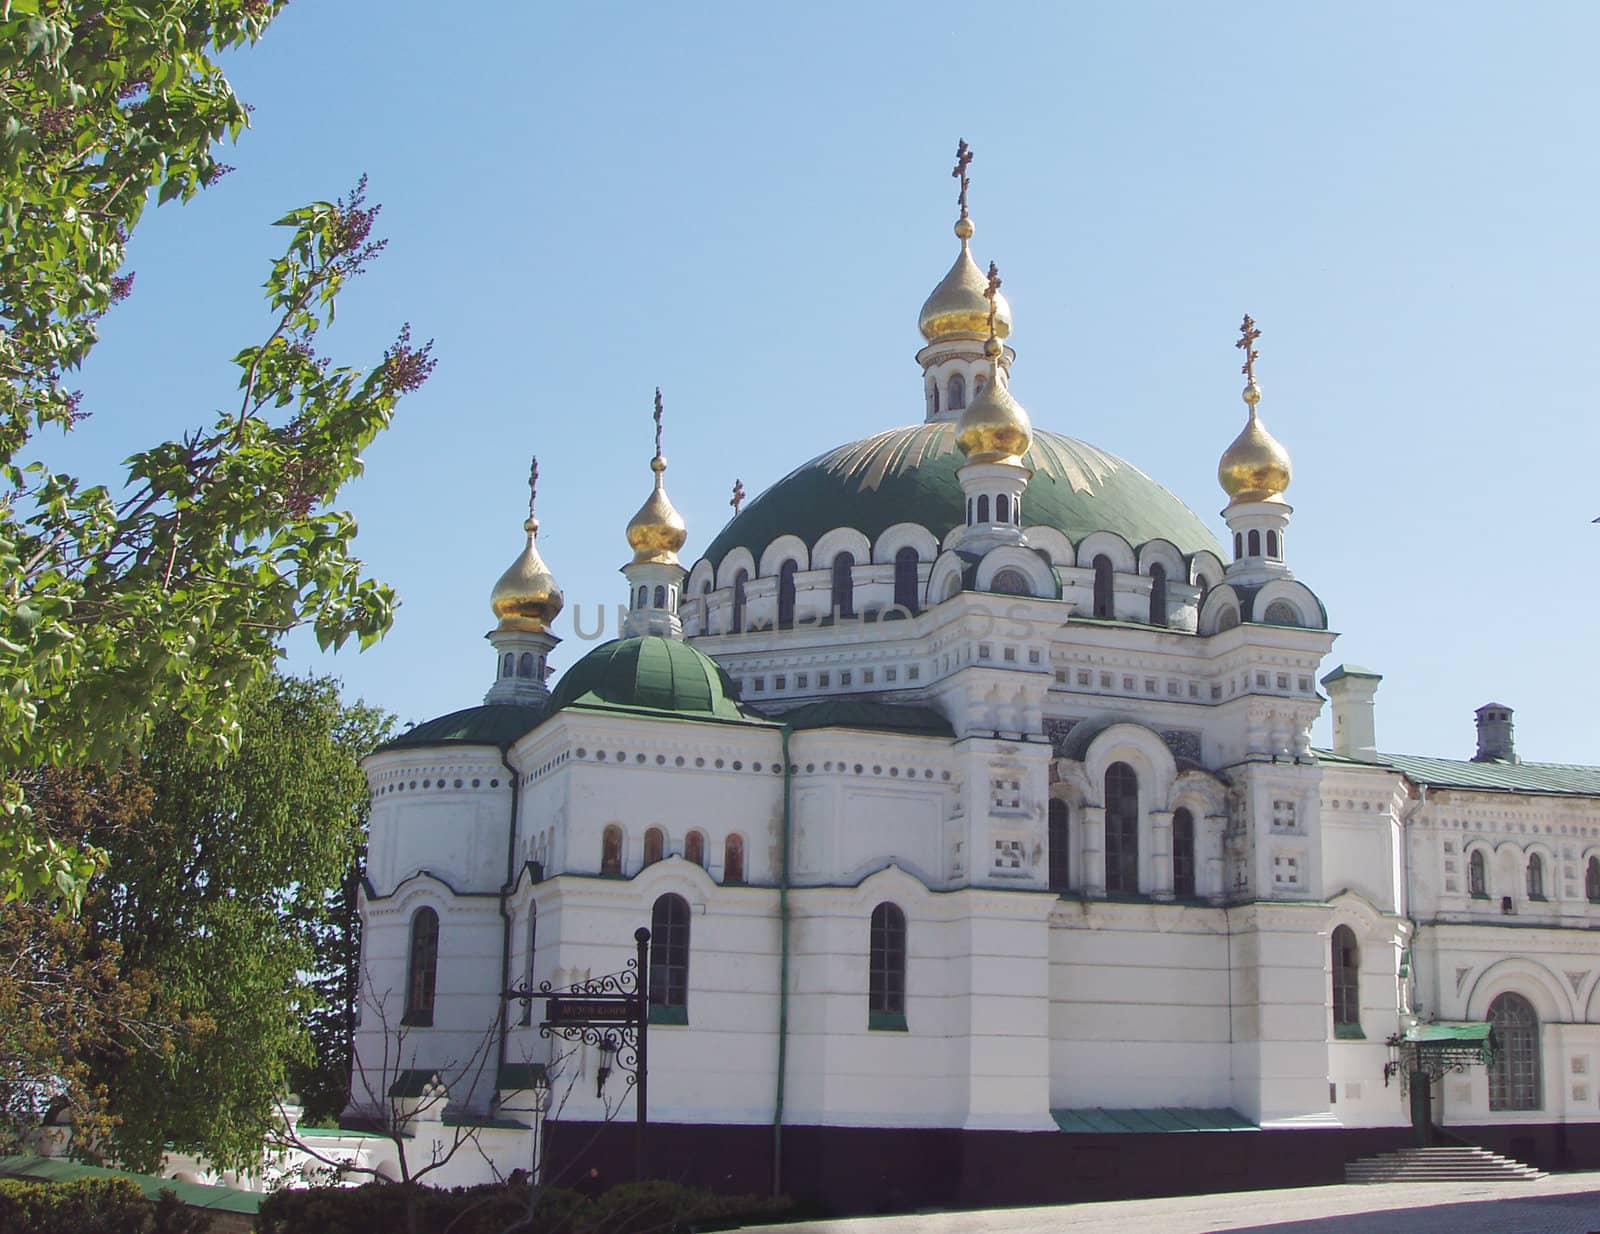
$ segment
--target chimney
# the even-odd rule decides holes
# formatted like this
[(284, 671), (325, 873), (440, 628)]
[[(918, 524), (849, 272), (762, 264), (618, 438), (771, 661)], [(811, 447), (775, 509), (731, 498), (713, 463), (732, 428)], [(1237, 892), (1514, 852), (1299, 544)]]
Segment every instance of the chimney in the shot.
[(1513, 713), (1512, 709), (1502, 704), (1491, 702), (1477, 709), (1475, 713), (1477, 729), (1477, 751), (1472, 761), (1516, 763), (1521, 762), (1515, 751)]
[(1333, 749), (1337, 755), (1361, 761), (1377, 761), (1375, 735), (1374, 698), (1382, 675), (1356, 665), (1340, 665), (1320, 680), (1333, 703)]

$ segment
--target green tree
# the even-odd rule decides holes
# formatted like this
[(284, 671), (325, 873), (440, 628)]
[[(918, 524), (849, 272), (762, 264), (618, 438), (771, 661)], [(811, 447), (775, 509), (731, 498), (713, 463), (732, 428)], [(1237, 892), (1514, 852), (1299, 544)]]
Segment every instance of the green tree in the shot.
[(76, 905), (102, 855), (65, 844), (38, 823), (27, 796), (34, 772), (51, 767), (113, 766), (150, 737), (163, 716), (182, 715), (184, 735), (202, 759), (217, 759), (238, 739), (239, 703), (271, 668), (285, 632), (309, 623), (324, 646), (379, 638), (392, 618), (394, 594), (363, 575), (352, 550), (355, 522), (330, 506), (401, 397), (428, 377), (432, 358), (402, 330), (381, 360), (364, 370), (330, 364), (314, 347), (346, 283), (381, 250), (361, 185), (344, 200), (313, 203), (278, 220), (293, 233), (265, 284), (275, 326), (235, 358), (241, 374), (237, 405), (210, 425), (137, 453), (110, 486), (52, 469), (41, 450), (86, 414), (68, 378), (95, 342), (100, 319), (132, 286), (122, 270), (127, 239), (149, 200), (185, 200), (220, 175), (216, 143), (239, 134), (247, 117), (214, 57), (259, 38), (283, 0), (0, 0), (0, 578), (0, 901), (48, 892)]
[[(323, 1018), (325, 982), (349, 945), (331, 914), (364, 838), (369, 791), (358, 763), (389, 731), (391, 718), (364, 706), (343, 704), (333, 680), (273, 677), (245, 691), (237, 703), (241, 737), (220, 766), (185, 738), (186, 721), (175, 717), (156, 728), (136, 769), (116, 778), (117, 792), (37, 790), (38, 810), (64, 846), (93, 846), (107, 853), (107, 865), (84, 901), (80, 918), (92, 951), (113, 951), (123, 979), (149, 995), (145, 1019), (161, 1025), (164, 1035), (153, 1049), (149, 1033), (114, 1030), (88, 1054), (80, 1087), (97, 1096), (102, 1140), (93, 1150), (134, 1168), (155, 1168), (166, 1145), (203, 1153), (223, 1167), (254, 1166), (280, 1098), (295, 1078), (341, 1096), (346, 1081), (348, 1025), (336, 1015)], [(133, 798), (142, 808), (119, 808)]]

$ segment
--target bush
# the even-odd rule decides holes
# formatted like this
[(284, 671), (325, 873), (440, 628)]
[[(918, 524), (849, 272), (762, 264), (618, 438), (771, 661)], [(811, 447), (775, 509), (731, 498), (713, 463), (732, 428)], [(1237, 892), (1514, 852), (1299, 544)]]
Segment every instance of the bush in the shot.
[(667, 1181), (621, 1184), (592, 1201), (572, 1192), (548, 1187), (540, 1193), (531, 1224), (517, 1226), (526, 1214), (527, 1188), (518, 1185), (500, 1184), (445, 1190), (376, 1182), (353, 1188), (319, 1188), (280, 1191), (265, 1199), (258, 1219), (257, 1234), (393, 1234), (407, 1229), (408, 1193), (417, 1210), (417, 1230), (429, 1234), (499, 1234), (515, 1227), (525, 1234), (659, 1234), (781, 1218), (792, 1206), (788, 1198), (725, 1196)]
[(183, 1207), (171, 1191), (163, 1190), (159, 1203), (149, 1203), (134, 1183), (123, 1178), (95, 1178), (66, 1183), (56, 1183), (0, 1178), (0, 1234), (203, 1234), (211, 1225), (208, 1215)]

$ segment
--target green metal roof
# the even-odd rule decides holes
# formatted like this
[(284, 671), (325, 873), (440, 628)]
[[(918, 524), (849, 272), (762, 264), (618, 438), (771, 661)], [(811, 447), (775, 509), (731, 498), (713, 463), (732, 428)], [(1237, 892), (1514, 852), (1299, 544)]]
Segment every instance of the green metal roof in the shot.
[(1062, 1132), (1102, 1134), (1142, 1134), (1217, 1131), (1256, 1131), (1258, 1127), (1233, 1109), (1162, 1108), (1144, 1109), (1051, 1109), (1051, 1115)]
[(1561, 764), (1482, 762), (1387, 754), (1378, 754), (1382, 762), (1400, 771), (1415, 782), (1440, 787), (1457, 787), (1548, 794), (1600, 796), (1600, 767)]
[(851, 728), (950, 738), (954, 736), (953, 728), (941, 713), (930, 707), (896, 705), (861, 699), (842, 698), (818, 701), (772, 716), (796, 731), (825, 728)]
[(1479, 1043), (1487, 1041), (1492, 1031), (1492, 1024), (1485, 1022), (1441, 1022), (1413, 1025), (1405, 1031), (1404, 1040), (1408, 1042), (1427, 1043), (1446, 1042)]
[(511, 704), (489, 704), (461, 710), (418, 724), (378, 747), (378, 751), (452, 744), (472, 744), (508, 747), (537, 724), (544, 714), (540, 707)]
[(651, 636), (610, 641), (590, 651), (563, 675), (552, 695), (551, 712), (570, 707), (606, 710), (621, 710), (729, 721), (751, 720), (733, 700), (733, 683), (717, 663), (683, 641)]
[(1363, 678), (1382, 681), (1382, 676), (1374, 671), (1356, 664), (1341, 664), (1320, 679), (1321, 683), (1325, 685), (1346, 678)]
[[(927, 527), (938, 537), (965, 520), (965, 500), (955, 473), (965, 460), (956, 447), (954, 423), (942, 422), (895, 429), (838, 448), (804, 464), (754, 499), (722, 529), (703, 555), (715, 564), (737, 545), (747, 548), (758, 560), (766, 546), (780, 535), (794, 534), (811, 546), (832, 527), (854, 527), (872, 541), (895, 523), (910, 522)], [(1056, 527), (1076, 543), (1094, 530), (1114, 531), (1136, 546), (1153, 539), (1168, 539), (1187, 555), (1203, 550), (1223, 554), (1208, 527), (1172, 493), (1125, 461), (1078, 440), (1037, 429), (1024, 462), (1035, 471), (1023, 499), (1024, 523)]]
[(64, 1159), (35, 1156), (0, 1156), (0, 1176), (23, 1178), (45, 1182), (65, 1183), (88, 1178), (124, 1178), (136, 1185), (144, 1196), (153, 1201), (159, 1199), (161, 1191), (170, 1189), (183, 1204), (193, 1208), (252, 1214), (257, 1213), (265, 1196), (258, 1193), (238, 1191), (227, 1187), (191, 1183), (82, 1164)]

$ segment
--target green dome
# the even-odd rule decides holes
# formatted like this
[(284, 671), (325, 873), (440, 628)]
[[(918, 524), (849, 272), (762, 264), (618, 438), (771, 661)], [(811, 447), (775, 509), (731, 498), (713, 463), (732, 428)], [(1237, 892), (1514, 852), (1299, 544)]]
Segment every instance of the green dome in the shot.
[[(745, 546), (758, 562), (765, 547), (780, 535), (794, 534), (810, 545), (833, 527), (853, 527), (873, 541), (890, 526), (903, 522), (919, 523), (940, 537), (965, 520), (965, 500), (955, 472), (966, 461), (956, 446), (954, 423), (940, 421), (892, 430), (836, 449), (801, 466), (760, 495), (723, 528), (703, 556), (716, 564), (734, 547)], [(1112, 531), (1136, 546), (1154, 539), (1167, 539), (1186, 555), (1204, 551), (1223, 555), (1208, 527), (1173, 494), (1125, 461), (1078, 440), (1037, 429), (1024, 461), (1035, 471), (1023, 497), (1024, 523), (1057, 528), (1075, 543), (1094, 531)]]
[(653, 635), (610, 641), (590, 651), (563, 675), (551, 696), (551, 712), (569, 706), (673, 712), (691, 717), (738, 721), (748, 719), (733, 700), (734, 689), (729, 678), (715, 661), (683, 642)]

